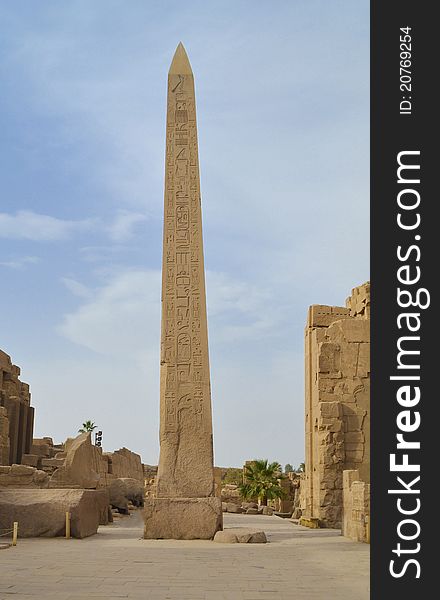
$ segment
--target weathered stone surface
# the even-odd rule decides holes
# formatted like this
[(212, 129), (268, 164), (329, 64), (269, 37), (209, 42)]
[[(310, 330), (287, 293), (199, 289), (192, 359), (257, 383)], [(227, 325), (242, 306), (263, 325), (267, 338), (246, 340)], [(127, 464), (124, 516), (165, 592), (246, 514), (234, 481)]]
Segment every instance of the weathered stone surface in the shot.
[(162, 278), (161, 354), (160, 365), (160, 455), (157, 480), (157, 498), (147, 501), (145, 512), (145, 538), (210, 539), (222, 525), (221, 499), (215, 496), (213, 457), (212, 423), (205, 284), (194, 82), (192, 70), (183, 45), (178, 45), (168, 75), (166, 150)]
[(251, 508), (253, 507), (246, 509), (246, 514), (250, 514), (254, 515), (259, 513), (259, 509), (257, 508)]
[(99, 525), (107, 525), (108, 523), (113, 521), (112, 516), (109, 497), (109, 491), (105, 488), (101, 488), (103, 489), (96, 490), (93, 495), (99, 514)]
[(221, 543), (238, 543), (238, 539), (234, 532), (229, 529), (225, 529), (227, 530), (217, 531), (213, 539), (214, 542)]
[(114, 508), (118, 509), (121, 514), (129, 514), (128, 505), (128, 500), (126, 496), (126, 487), (121, 479), (116, 479), (111, 481), (108, 487), (109, 497), (110, 501), (110, 505)]
[(264, 531), (256, 530), (245, 528), (230, 528), (217, 532), (214, 537), (214, 541), (218, 543), (267, 543), (267, 539)]
[(67, 511), (71, 513), (71, 536), (79, 538), (84, 538), (96, 533), (100, 522), (102, 507), (106, 497), (100, 492), (88, 490), (14, 490), (0, 490), (0, 528), (10, 528), (14, 521), (19, 521), (18, 537), (52, 537), (65, 535), (65, 516)]
[(34, 467), (37, 468), (40, 460), (40, 458), (38, 455), (30, 454), (24, 454), (21, 460), (21, 464)]
[(41, 457), (45, 457), (49, 458), (51, 454), (51, 447), (46, 443), (40, 443), (36, 444), (34, 438), (34, 442), (31, 447), (31, 454), (36, 455)]
[(0, 466), (0, 488), (48, 488), (49, 479), (48, 475), (44, 472), (33, 467), (24, 465)]
[(135, 479), (131, 478), (120, 478), (119, 480), (122, 482), (125, 488), (125, 497), (136, 507), (142, 507), (144, 504), (144, 488), (143, 484), (139, 481)]
[(343, 473), (343, 514), (342, 533), (344, 536), (356, 541), (369, 543), (370, 539), (370, 485), (359, 479), (359, 470), (345, 470)]
[(50, 487), (56, 488), (65, 487), (92, 489), (96, 488), (100, 479), (98, 461), (100, 459), (101, 453), (99, 449), (91, 445), (91, 433), (83, 433), (74, 438), (69, 438), (66, 442), (65, 446), (66, 456), (65, 460), (59, 459), (43, 459), (43, 462), (52, 461), (59, 461), (59, 466), (53, 474), (50, 480)]
[(144, 513), (145, 524), (144, 537), (148, 539), (212, 539), (217, 531), (222, 528), (222, 511), (220, 498), (215, 497), (205, 498), (147, 498), (145, 502)]
[(59, 467), (64, 466), (65, 462), (66, 461), (62, 458), (42, 458), (41, 463), (42, 467), (52, 467), (56, 468)]
[(160, 455), (157, 486), (158, 497), (207, 497), (214, 494), (211, 404), (203, 252), (194, 84), (193, 74), (184, 47), (179, 43), (168, 76), (167, 149), (165, 188), (165, 214), (162, 279), (161, 387), (160, 436)]
[(130, 478), (119, 478), (110, 481), (107, 489), (109, 493), (111, 506), (118, 509), (121, 514), (128, 514), (129, 503), (136, 507), (140, 507), (144, 505), (144, 489), (142, 484), (137, 480)]
[(272, 516), (274, 511), (273, 510), (271, 507), (267, 506), (263, 506), (262, 510), (262, 514), (268, 516)]
[(125, 447), (110, 453), (106, 452), (103, 456), (108, 462), (108, 472), (117, 478), (131, 478), (143, 482), (144, 478), (144, 471), (140, 455), (135, 453)]
[(359, 469), (361, 480), (368, 482), (370, 462), (369, 445), (370, 440), (369, 395), (370, 362), (369, 311), (369, 283), (353, 290), (351, 296), (347, 301), (347, 308), (316, 306), (310, 308), (305, 336), (306, 422), (306, 475), (301, 487), (303, 505), (299, 507), (304, 517), (317, 518), (323, 526), (340, 528), (342, 520), (342, 473), (344, 469)]

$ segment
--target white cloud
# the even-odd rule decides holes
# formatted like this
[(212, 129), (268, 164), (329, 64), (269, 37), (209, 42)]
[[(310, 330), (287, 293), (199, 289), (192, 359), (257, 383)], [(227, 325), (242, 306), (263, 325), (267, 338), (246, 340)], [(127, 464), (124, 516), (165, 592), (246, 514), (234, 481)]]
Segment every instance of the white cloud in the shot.
[(136, 226), (140, 223), (144, 222), (147, 218), (147, 216), (143, 214), (134, 212), (122, 211), (115, 218), (112, 224), (108, 228), (108, 233), (112, 241), (121, 242), (129, 240), (133, 237)]
[(68, 290), (72, 292), (76, 296), (84, 298), (91, 298), (91, 291), (83, 284), (71, 278), (63, 277), (61, 280)]
[(81, 290), (82, 296), (90, 298), (75, 311), (66, 315), (58, 329), (60, 333), (74, 343), (88, 348), (100, 354), (113, 356), (128, 355), (140, 361), (145, 353), (151, 351), (159, 353), (160, 309), (160, 272), (154, 271), (133, 270), (115, 275), (99, 289), (86, 291), (83, 286), (69, 283), (76, 294)]
[(0, 238), (15, 239), (23, 239), (35, 241), (57, 241), (70, 238), (74, 232), (86, 230), (90, 229), (93, 225), (93, 220), (82, 220), (78, 221), (58, 219), (49, 215), (45, 215), (26, 210), (18, 210), (15, 215), (4, 213), (0, 213)]
[(27, 210), (19, 210), (14, 214), (0, 213), (0, 238), (36, 241), (62, 241), (70, 238), (75, 234), (87, 231), (100, 232), (109, 238), (112, 242), (119, 243), (131, 240), (134, 236), (138, 225), (148, 219), (146, 215), (138, 212), (120, 211), (107, 222), (102, 219), (95, 218), (76, 220), (59, 219), (50, 215), (37, 213)]
[(23, 256), (25, 257), (20, 257), (6, 261), (0, 261), (0, 266), (7, 267), (13, 269), (22, 269), (26, 266), (32, 264), (36, 264), (40, 262), (40, 258), (35, 256)]
[[(160, 328), (160, 304), (161, 276), (160, 271), (131, 270), (116, 274), (112, 274), (103, 286), (95, 290), (90, 289), (73, 279), (64, 277), (62, 281), (73, 294), (86, 299), (86, 302), (73, 312), (65, 315), (58, 331), (71, 341), (103, 355), (117, 355), (121, 353), (128, 353), (139, 358), (145, 353), (158, 353)], [(234, 342), (255, 339), (274, 332), (277, 317), (270, 309), (271, 300), (269, 295), (244, 282), (237, 281), (223, 273), (210, 272), (207, 273), (208, 316), (211, 337), (218, 343)]]

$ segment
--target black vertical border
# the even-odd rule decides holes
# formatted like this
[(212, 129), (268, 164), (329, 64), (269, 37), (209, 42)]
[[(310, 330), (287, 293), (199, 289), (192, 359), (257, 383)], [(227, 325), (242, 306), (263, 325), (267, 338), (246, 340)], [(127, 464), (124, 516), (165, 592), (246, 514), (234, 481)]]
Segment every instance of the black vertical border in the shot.
[[(436, 3), (404, 0), (371, 0), (371, 279), (372, 283), (371, 360), (371, 599), (376, 600), (390, 598), (422, 600), (435, 597), (438, 592), (435, 574), (438, 558), (435, 541), (439, 530), (439, 507), (435, 487), (439, 480), (440, 450), (439, 387), (436, 382), (440, 366), (435, 340), (440, 338), (436, 312), (438, 305), (436, 294), (439, 250), (436, 242), (440, 239), (440, 225), (434, 214), (440, 203), (439, 193), (434, 186), (434, 179), (440, 169), (437, 165), (439, 152), (435, 145), (438, 129), (438, 106), (435, 89), (438, 85), (438, 71), (440, 26), (434, 15)], [(421, 203), (419, 209), (421, 219), (419, 244), (421, 252), (420, 263), (421, 279), (417, 287), (428, 288), (431, 296), (431, 307), (420, 311), (420, 377), (421, 399), (417, 408), (421, 416), (421, 428), (407, 437), (421, 442), (421, 450), (409, 452), (411, 462), (420, 462), (420, 486), (421, 511), (414, 517), (421, 525), (420, 537), (413, 541), (398, 540), (397, 527), (400, 520), (406, 518), (398, 512), (396, 504), (397, 496), (388, 494), (387, 489), (396, 489), (396, 473), (390, 473), (390, 453), (396, 452), (397, 415), (401, 409), (396, 400), (397, 383), (388, 378), (396, 373), (397, 338), (402, 335), (397, 326), (397, 270), (402, 263), (397, 259), (396, 246), (408, 247), (414, 242), (414, 232), (401, 231), (397, 225), (397, 195), (402, 186), (397, 185), (397, 153), (406, 150), (420, 150)], [(400, 89), (400, 27), (411, 27), (412, 47), (411, 67), (412, 77), (412, 115), (399, 115), (399, 104), (404, 94)], [(390, 560), (396, 559), (396, 570), (404, 564), (406, 557), (420, 561), (420, 579), (415, 578), (416, 569), (413, 564), (400, 579), (392, 577), (389, 570)], [(418, 541), (421, 545), (420, 552), (399, 557), (392, 552), (399, 541), (404, 549), (414, 547)]]

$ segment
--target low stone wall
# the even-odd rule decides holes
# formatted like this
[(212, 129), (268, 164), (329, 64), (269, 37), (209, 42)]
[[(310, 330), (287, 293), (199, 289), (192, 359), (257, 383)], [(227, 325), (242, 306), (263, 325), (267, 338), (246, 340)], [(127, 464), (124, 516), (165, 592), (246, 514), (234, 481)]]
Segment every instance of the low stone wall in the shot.
[(20, 465), (15, 464), (11, 466), (0, 466), (0, 488), (38, 488), (43, 489), (48, 487), (49, 483), (49, 475), (43, 471), (30, 466)]
[(345, 470), (343, 473), (343, 511), (342, 534), (355, 541), (370, 543), (370, 484), (360, 480), (358, 470)]

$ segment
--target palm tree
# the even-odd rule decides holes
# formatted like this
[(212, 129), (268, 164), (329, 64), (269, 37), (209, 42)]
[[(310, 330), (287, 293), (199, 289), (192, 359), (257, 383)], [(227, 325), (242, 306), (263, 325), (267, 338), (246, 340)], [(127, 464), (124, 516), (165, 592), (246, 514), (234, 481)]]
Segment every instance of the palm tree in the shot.
[(98, 427), (92, 421), (88, 420), (82, 424), (82, 428), (78, 430), (79, 433), (92, 432)]
[(278, 462), (268, 463), (267, 459), (253, 460), (252, 463), (245, 465), (244, 470), (244, 483), (239, 486), (239, 490), (243, 498), (247, 499), (258, 498), (259, 503), (263, 505), (267, 505), (267, 501), (276, 498), (281, 498), (284, 494), (283, 490), (280, 485), (279, 480), (283, 478), (281, 466)]

